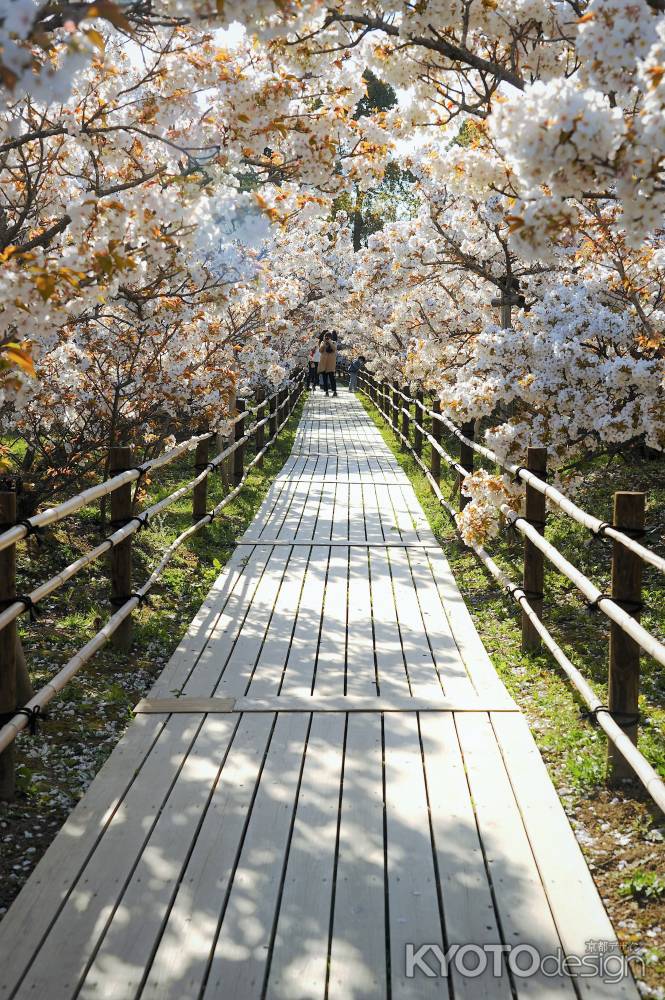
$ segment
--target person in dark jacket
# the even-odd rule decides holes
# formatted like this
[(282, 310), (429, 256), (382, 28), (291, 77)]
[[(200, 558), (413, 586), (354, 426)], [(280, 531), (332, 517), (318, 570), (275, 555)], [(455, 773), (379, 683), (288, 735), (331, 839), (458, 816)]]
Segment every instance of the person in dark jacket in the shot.
[(362, 356), (353, 360), (349, 366), (349, 391), (355, 392), (357, 388), (358, 374), (365, 364), (365, 358)]

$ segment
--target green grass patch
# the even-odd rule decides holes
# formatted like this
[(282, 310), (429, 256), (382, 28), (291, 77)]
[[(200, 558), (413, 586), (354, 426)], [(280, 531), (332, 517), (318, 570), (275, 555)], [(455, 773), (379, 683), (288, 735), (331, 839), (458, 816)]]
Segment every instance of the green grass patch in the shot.
[[(562, 792), (586, 793), (603, 785), (606, 769), (606, 741), (603, 732), (583, 717), (583, 703), (549, 654), (524, 653), (521, 649), (521, 624), (519, 610), (459, 538), (450, 517), (434, 495), (425, 475), (372, 403), (362, 393), (357, 397), (408, 475), (433, 530), (443, 547), (478, 631), (504, 684), (529, 717), (536, 741)], [(552, 568), (546, 568), (544, 621), (561, 647), (594, 687), (602, 701), (606, 699), (609, 622), (601, 612), (590, 614), (571, 583)], [(662, 461), (650, 461), (634, 456), (625, 461), (593, 461), (584, 472), (585, 481), (574, 497), (577, 504), (610, 522), (613, 492), (619, 490), (644, 490), (647, 494), (647, 546), (665, 555), (665, 487)], [(564, 515), (550, 512), (545, 537), (605, 592), (610, 585), (610, 544), (590, 539), (589, 533)], [(660, 773), (665, 776), (665, 671), (645, 655), (642, 664), (640, 750)], [(647, 566), (644, 575), (644, 626), (659, 637), (664, 638), (665, 578)], [(515, 582), (521, 582), (523, 541), (515, 532), (505, 531), (487, 546), (493, 558)], [(454, 507), (458, 505), (457, 475), (442, 462), (440, 486), (444, 495)], [(443, 436), (442, 445), (453, 456), (458, 456), (458, 444), (454, 436)], [(422, 458), (428, 466), (431, 460), (431, 447), (426, 443)]]
[[(232, 552), (235, 540), (253, 519), (275, 477), (290, 454), (304, 399), (264, 458), (263, 467), (252, 469), (242, 491), (214, 522), (187, 540), (177, 551), (152, 590), (149, 602), (133, 613), (132, 649), (126, 654), (107, 644), (80, 672), (49, 707), (50, 721), (44, 725), (42, 738), (59, 762), (46, 764), (59, 772), (49, 776), (59, 794), (74, 800), (80, 796), (90, 772), (94, 772), (113, 747), (131, 715), (131, 709), (162, 670)], [(38, 620), (30, 624), (26, 615), (20, 621), (20, 632), (33, 684), (37, 690), (98, 631), (112, 613), (107, 559), (101, 558), (40, 604)], [(28, 592), (105, 538), (111, 529), (102, 520), (98, 504), (83, 510), (45, 533), (39, 545), (34, 538), (18, 546), (18, 592)], [(153, 520), (148, 529), (133, 535), (133, 587), (140, 586), (158, 563), (168, 545), (193, 522), (191, 492)], [(138, 504), (139, 511), (168, 495), (195, 476), (193, 452), (160, 470), (145, 485)], [(28, 739), (19, 740), (19, 793), (23, 798), (42, 795), (40, 782), (30, 777), (42, 767), (32, 759), (45, 748)], [(212, 509), (228, 493), (219, 470), (209, 476), (207, 510)], [(77, 751), (87, 764), (70, 771), (62, 765), (63, 755), (76, 759)], [(254, 456), (252, 450), (246, 454), (246, 462)]]

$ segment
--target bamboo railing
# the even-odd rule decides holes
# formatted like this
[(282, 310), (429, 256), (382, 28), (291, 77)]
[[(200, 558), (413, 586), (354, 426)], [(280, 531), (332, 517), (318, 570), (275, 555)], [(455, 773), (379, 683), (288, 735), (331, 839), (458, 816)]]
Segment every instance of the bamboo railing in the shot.
[[(542, 642), (565, 673), (608, 738), (608, 781), (612, 784), (634, 772), (658, 806), (665, 811), (665, 782), (637, 748), (639, 713), (639, 678), (641, 649), (665, 666), (665, 645), (639, 623), (639, 615), (642, 608), (641, 571), (643, 563), (665, 573), (665, 559), (639, 542), (638, 537), (644, 533), (644, 493), (615, 493), (613, 525), (583, 510), (564, 494), (546, 482), (546, 449), (529, 447), (524, 467), (504, 461), (492, 450), (474, 441), (472, 425), (461, 429), (439, 411), (438, 405), (426, 406), (421, 393), (415, 398), (396, 385), (381, 382), (362, 372), (358, 386), (373, 403), (422, 470), (441, 506), (453, 517), (458, 513), (439, 488), (441, 461), (456, 472), (459, 486), (473, 470), (473, 457), (476, 453), (526, 485), (526, 514), (517, 514), (505, 504), (500, 508), (506, 523), (524, 537), (524, 568), (522, 585), (513, 582), (481, 546), (469, 545), (491, 575), (522, 609), (522, 645), (525, 650), (537, 650)], [(604, 705), (543, 623), (543, 576), (545, 560), (575, 585), (590, 609), (597, 609), (611, 621), (608, 666), (608, 703)], [(544, 537), (547, 500), (598, 538), (612, 540), (612, 592), (606, 595)], [(443, 427), (459, 441), (460, 459), (453, 457), (441, 444)], [(422, 459), (423, 440), (431, 446), (430, 467)], [(460, 490), (460, 509), (466, 502)]]
[[(213, 432), (195, 435), (159, 456), (134, 468), (126, 468), (99, 484), (58, 505), (10, 527), (0, 534), (0, 558), (11, 571), (3, 577), (2, 609), (0, 617), (0, 798), (11, 799), (14, 787), (14, 765), (12, 745), (18, 733), (35, 723), (45, 707), (107, 642), (121, 634), (133, 611), (143, 603), (175, 552), (187, 539), (207, 525), (227, 507), (242, 490), (252, 469), (260, 465), (266, 453), (288, 421), (303, 391), (304, 377), (299, 371), (290, 383), (249, 410), (241, 399), (237, 401), (237, 414), (228, 422), (235, 440), (208, 461), (207, 454)], [(92, 639), (69, 660), (50, 680), (23, 705), (16, 705), (16, 621), (21, 614), (34, 611), (35, 606), (107, 552), (123, 557), (111, 563), (112, 602), (117, 609)], [(16, 595), (15, 563), (16, 543), (47, 526), (57, 523), (98, 499), (110, 495), (112, 501), (147, 472), (162, 468), (194, 450), (197, 475), (164, 498), (135, 514), (130, 496), (122, 523), (98, 545), (28, 594)], [(139, 530), (149, 527), (152, 520), (188, 494), (193, 494), (193, 523), (168, 546), (158, 564), (143, 585), (132, 591), (125, 582), (131, 580), (131, 539)], [(207, 484), (211, 473), (221, 468), (231, 457), (234, 464), (234, 486), (214, 508), (207, 510)], [(257, 443), (256, 452), (250, 462), (245, 461), (245, 448), (253, 438)], [(115, 459), (126, 460), (129, 449), (117, 448)], [(13, 507), (16, 495), (4, 494)], [(245, 429), (248, 415), (257, 418)]]

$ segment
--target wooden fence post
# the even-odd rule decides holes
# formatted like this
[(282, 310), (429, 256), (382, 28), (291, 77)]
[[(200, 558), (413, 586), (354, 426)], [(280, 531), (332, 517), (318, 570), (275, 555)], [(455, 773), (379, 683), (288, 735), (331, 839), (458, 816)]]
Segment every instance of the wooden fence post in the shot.
[(277, 397), (273, 394), (269, 400), (269, 412), (270, 416), (268, 425), (269, 429), (269, 436), (271, 439), (275, 437), (277, 432)]
[[(244, 474), (244, 457), (245, 445), (241, 444), (233, 454), (233, 474), (234, 482), (237, 486), (242, 479)], [(244, 416), (235, 424), (234, 433), (234, 441), (238, 441), (244, 436), (245, 422)], [(245, 399), (236, 399), (236, 407), (239, 414), (244, 414), (246, 407)]]
[[(265, 391), (260, 388), (257, 392), (257, 399), (258, 403), (256, 416), (259, 423), (265, 416)], [(265, 441), (265, 426), (257, 427), (255, 438), (257, 455), (263, 449)], [(263, 456), (256, 461), (259, 468), (263, 466)]]
[[(617, 713), (617, 720), (633, 743), (637, 745), (640, 678), (640, 646), (616, 624), (610, 622), (608, 694), (608, 706), (611, 713)], [(612, 598), (634, 618), (639, 620), (642, 596), (642, 559), (614, 540), (612, 552)], [(613, 525), (629, 535), (639, 534), (643, 531), (645, 523), (645, 494), (641, 492), (616, 492), (614, 496), (613, 515)], [(633, 771), (612, 743), (608, 741), (608, 784), (612, 785), (633, 775)]]
[[(0, 631), (0, 713), (13, 713), (17, 705), (16, 660), (17, 636), (16, 619)], [(0, 551), (0, 600), (7, 601), (16, 597), (16, 545), (11, 545)], [(15, 744), (13, 743), (0, 754), (0, 801), (13, 801), (15, 794)], [(12, 526), (16, 520), (16, 492), (3, 490), (0, 494), (0, 521), (3, 525)]]
[(392, 422), (395, 431), (399, 431), (399, 404), (400, 396), (399, 398), (397, 383), (393, 383), (392, 400)]
[[(474, 470), (474, 451), (471, 446), (460, 441), (460, 465), (470, 473)], [(471, 421), (463, 423), (461, 428), (462, 434), (470, 440), (474, 440), (474, 423)], [(459, 503), (460, 512), (471, 500), (462, 494), (462, 477), (458, 475)]]
[[(405, 439), (406, 443), (402, 442), (402, 448), (407, 449), (409, 444), (410, 425), (409, 408), (409, 403), (405, 400), (401, 400), (402, 407), (402, 434)], [(406, 387), (402, 390), (404, 395), (408, 397), (408, 393)]]
[[(193, 523), (197, 522), (207, 513), (207, 496), (209, 476), (206, 476), (203, 480), (194, 487), (192, 505), (192, 515)], [(206, 438), (205, 440), (198, 443), (195, 452), (195, 471), (197, 475), (204, 471), (207, 467), (209, 459), (209, 447), (210, 439)], [(198, 433), (203, 433), (207, 432), (207, 427), (203, 427)]]
[[(128, 600), (132, 589), (132, 535), (113, 547), (110, 554), (111, 590), (111, 603), (115, 611)], [(130, 482), (111, 492), (111, 525), (114, 531), (132, 518), (132, 492), (133, 484)], [(124, 446), (115, 446), (110, 448), (110, 458), (109, 469), (112, 476), (132, 467), (132, 448)], [(132, 639), (132, 623), (130, 615), (120, 625), (112, 635), (111, 642), (118, 649), (126, 651), (130, 648)]]
[[(524, 551), (523, 588), (529, 603), (540, 620), (543, 613), (544, 555), (529, 539), (524, 538)], [(546, 512), (546, 496), (527, 483), (526, 488), (525, 519), (536, 528), (544, 536)], [(528, 447), (526, 468), (542, 479), (546, 479), (547, 459), (547, 449), (542, 447)], [(526, 614), (522, 611), (522, 651), (537, 651), (541, 644), (540, 637)]]
[(423, 392), (418, 390), (415, 397), (416, 404), (414, 408), (415, 420), (414, 429), (414, 452), (418, 457), (422, 457), (423, 437), (422, 431), (415, 424), (419, 424), (424, 427), (424, 410), (422, 406), (417, 404), (423, 404), (424, 398)]
[[(430, 471), (437, 484), (440, 485), (441, 465), (441, 457), (438, 451), (432, 446), (431, 450)], [(440, 444), (442, 436), (442, 426), (441, 421), (432, 416), (431, 421), (431, 434), (435, 441)], [(440, 413), (440, 400), (436, 397), (432, 403), (432, 409), (434, 413)]]

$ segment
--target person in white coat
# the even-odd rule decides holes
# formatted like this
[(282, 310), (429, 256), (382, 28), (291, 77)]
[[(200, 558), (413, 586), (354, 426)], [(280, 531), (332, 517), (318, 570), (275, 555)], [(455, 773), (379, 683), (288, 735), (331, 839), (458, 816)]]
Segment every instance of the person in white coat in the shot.
[(318, 344), (310, 351), (308, 369), (308, 383), (311, 390), (315, 391), (319, 383), (318, 367), (320, 359), (320, 350)]

